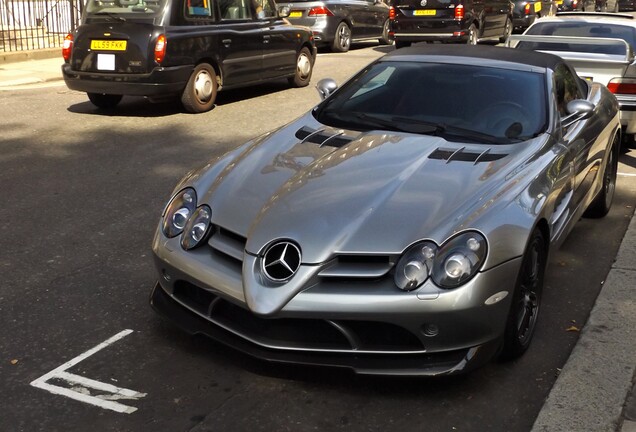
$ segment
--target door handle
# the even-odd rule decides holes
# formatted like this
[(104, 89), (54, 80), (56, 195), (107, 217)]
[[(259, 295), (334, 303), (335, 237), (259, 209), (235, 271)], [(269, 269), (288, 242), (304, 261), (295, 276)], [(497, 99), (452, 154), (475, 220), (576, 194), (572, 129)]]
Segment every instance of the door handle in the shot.
[(232, 40), (230, 39), (223, 39), (222, 42), (223, 44), (227, 45), (231, 44)]

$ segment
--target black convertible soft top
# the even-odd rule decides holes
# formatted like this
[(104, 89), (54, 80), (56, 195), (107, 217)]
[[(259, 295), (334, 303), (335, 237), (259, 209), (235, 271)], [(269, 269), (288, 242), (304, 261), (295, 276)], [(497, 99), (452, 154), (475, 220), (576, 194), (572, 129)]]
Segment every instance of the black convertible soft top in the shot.
[(398, 60), (405, 58), (413, 59), (413, 57), (422, 56), (431, 56), (464, 57), (513, 63), (549, 69), (553, 69), (559, 64), (563, 63), (563, 59), (555, 55), (527, 50), (515, 49), (511, 48), (479, 45), (475, 46), (467, 45), (441, 44), (417, 44), (410, 47), (396, 50), (388, 54), (382, 58), (383, 61)]

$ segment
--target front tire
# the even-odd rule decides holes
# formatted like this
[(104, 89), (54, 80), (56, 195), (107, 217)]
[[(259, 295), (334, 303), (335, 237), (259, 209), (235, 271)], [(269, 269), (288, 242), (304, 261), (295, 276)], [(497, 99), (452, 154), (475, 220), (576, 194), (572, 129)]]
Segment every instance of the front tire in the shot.
[(341, 22), (338, 26), (335, 33), (334, 40), (331, 46), (331, 50), (334, 52), (346, 52), (350, 49), (351, 41), (351, 30), (346, 22)]
[(111, 109), (117, 106), (121, 100), (123, 96), (121, 95), (117, 95), (97, 93), (86, 93), (89, 99), (96, 107), (104, 109)]
[(390, 20), (387, 19), (384, 23), (383, 28), (382, 35), (379, 39), (379, 43), (382, 45), (389, 45), (393, 44), (393, 41), (390, 35)]
[(513, 29), (512, 21), (509, 16), (505, 22), (503, 34), (500, 38), (500, 43), (505, 43), (508, 39), (512, 33)]
[(216, 74), (214, 68), (205, 62), (196, 66), (181, 96), (181, 101), (184, 108), (187, 112), (194, 113), (200, 113), (208, 111), (212, 108), (217, 94), (218, 84)]
[(307, 47), (303, 47), (300, 51), (297, 58), (296, 67), (296, 71), (294, 76), (289, 78), (288, 80), (290, 84), (295, 87), (304, 87), (308, 85), (310, 81), (313, 70), (313, 60), (310, 52)]
[(612, 204), (615, 191), (618, 167), (618, 163), (620, 147), (620, 139), (618, 135), (614, 137), (614, 138), (608, 157), (603, 176), (603, 182), (601, 190), (587, 209), (584, 214), (585, 217), (594, 218), (600, 218), (605, 216), (609, 211)]
[(503, 347), (500, 356), (500, 360), (513, 360), (523, 355), (528, 348), (534, 334), (540, 309), (544, 281), (544, 277), (547, 260), (547, 251), (546, 240), (543, 234), (539, 229), (535, 229), (531, 236), (523, 256), (504, 333)]
[(404, 41), (400, 41), (396, 40), (395, 43), (396, 50), (397, 49), (403, 48), (407, 47), (410, 47), (412, 43), (410, 42)]

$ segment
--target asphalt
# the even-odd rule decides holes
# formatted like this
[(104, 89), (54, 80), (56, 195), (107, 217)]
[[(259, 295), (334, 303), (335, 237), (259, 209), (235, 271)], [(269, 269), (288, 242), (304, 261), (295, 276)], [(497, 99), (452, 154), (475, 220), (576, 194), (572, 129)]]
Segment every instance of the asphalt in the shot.
[[(561, 371), (532, 428), (532, 432), (589, 432), (593, 431), (636, 432), (636, 219), (632, 218), (615, 260), (578, 341), (570, 356)], [(61, 69), (62, 62), (61, 48), (33, 51), (0, 53), (0, 92), (34, 85), (62, 80)]]

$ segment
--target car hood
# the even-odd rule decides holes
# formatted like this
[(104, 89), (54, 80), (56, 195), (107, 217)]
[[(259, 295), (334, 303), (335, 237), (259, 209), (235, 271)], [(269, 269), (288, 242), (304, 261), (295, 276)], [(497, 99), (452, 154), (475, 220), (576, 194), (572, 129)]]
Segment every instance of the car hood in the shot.
[(335, 254), (398, 254), (415, 241), (426, 238), (441, 243), (454, 232), (471, 227), (469, 217), (476, 217), (489, 202), (488, 197), (501, 188), (511, 164), (525, 157), (520, 145), (492, 146), (452, 143), (438, 137), (403, 133), (374, 131), (366, 132), (346, 131), (323, 126), (309, 114), (289, 125), (244, 147), (232, 158), (222, 158), (223, 168), (213, 165), (192, 178), (201, 200), (211, 206), (213, 223), (247, 239), (246, 253), (257, 255), (276, 239), (290, 239), (301, 247), (303, 264), (315, 264), (325, 262)]

